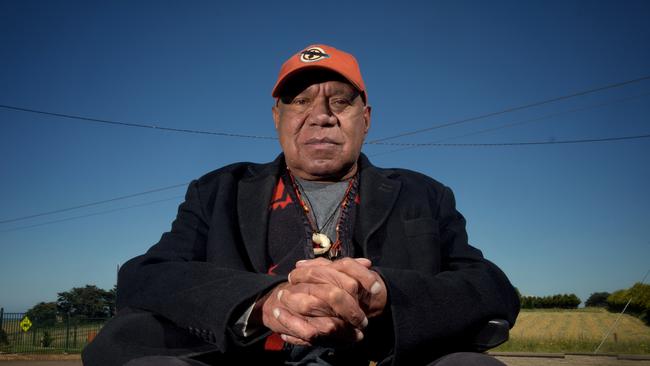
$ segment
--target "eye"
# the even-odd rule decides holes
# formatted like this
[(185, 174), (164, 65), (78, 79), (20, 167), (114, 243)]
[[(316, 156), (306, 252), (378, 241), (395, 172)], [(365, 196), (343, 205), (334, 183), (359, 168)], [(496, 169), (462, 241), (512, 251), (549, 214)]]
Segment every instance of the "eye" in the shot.
[(297, 105), (305, 105), (309, 102), (307, 98), (301, 97), (297, 97), (292, 100), (292, 104)]
[(338, 113), (343, 111), (351, 105), (351, 101), (345, 98), (336, 98), (330, 100), (330, 108), (334, 111)]

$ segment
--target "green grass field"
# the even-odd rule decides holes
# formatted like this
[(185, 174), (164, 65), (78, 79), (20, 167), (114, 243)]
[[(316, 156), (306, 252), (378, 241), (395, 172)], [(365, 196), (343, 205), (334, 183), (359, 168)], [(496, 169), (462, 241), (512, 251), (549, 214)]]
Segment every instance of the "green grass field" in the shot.
[[(618, 315), (599, 308), (586, 308), (574, 310), (522, 310), (515, 326), (510, 333), (510, 341), (492, 351), (538, 352), (579, 353), (591, 353), (597, 348), (607, 331), (614, 323)], [(637, 318), (629, 315), (623, 315), (616, 328), (601, 348), (598, 353), (633, 354), (650, 354), (650, 328)]]

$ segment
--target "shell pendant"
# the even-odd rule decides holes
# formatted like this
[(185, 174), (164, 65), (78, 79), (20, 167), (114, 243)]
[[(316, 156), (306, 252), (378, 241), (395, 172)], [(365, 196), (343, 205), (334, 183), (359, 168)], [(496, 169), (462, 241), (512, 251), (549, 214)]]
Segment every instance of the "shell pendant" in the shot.
[(317, 245), (313, 249), (315, 255), (322, 255), (328, 252), (331, 246), (332, 246), (331, 241), (325, 234), (314, 232), (312, 236), (312, 242)]

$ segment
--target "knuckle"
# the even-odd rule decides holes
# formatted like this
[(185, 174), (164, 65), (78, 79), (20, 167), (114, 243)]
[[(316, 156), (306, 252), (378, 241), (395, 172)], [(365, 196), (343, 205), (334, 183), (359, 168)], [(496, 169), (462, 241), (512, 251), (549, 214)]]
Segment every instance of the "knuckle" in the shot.
[(331, 334), (335, 332), (336, 330), (336, 325), (331, 321), (326, 321), (322, 326), (321, 332), (324, 334)]
[(313, 329), (305, 330), (303, 336), (299, 337), (305, 340), (312, 340), (318, 336), (318, 332), (315, 328), (311, 328)]
[(299, 282), (301, 278), (304, 271), (304, 269), (302, 268), (294, 268), (288, 275), (288, 279), (290, 280), (289, 282), (293, 284), (294, 283)]
[(353, 259), (349, 257), (346, 257), (339, 260), (341, 264), (342, 265), (346, 266), (351, 265), (356, 263)]
[(344, 291), (337, 287), (335, 287), (330, 290), (328, 294), (328, 298), (329, 302), (333, 304), (337, 304), (339, 303), (343, 300), (344, 296)]
[(363, 314), (357, 313), (355, 312), (350, 318), (350, 322), (354, 325), (360, 325), (362, 324), (365, 317)]
[(308, 268), (304, 268), (304, 277), (307, 278), (313, 278), (315, 269), (315, 267), (306, 267)]
[(359, 282), (353, 279), (347, 278), (343, 281), (345, 282), (343, 286), (349, 293), (353, 294), (357, 294), (359, 290)]
[(303, 299), (298, 303), (297, 308), (298, 312), (305, 314), (309, 313), (313, 308), (313, 304), (312, 303), (309, 299), (305, 298), (306, 299)]

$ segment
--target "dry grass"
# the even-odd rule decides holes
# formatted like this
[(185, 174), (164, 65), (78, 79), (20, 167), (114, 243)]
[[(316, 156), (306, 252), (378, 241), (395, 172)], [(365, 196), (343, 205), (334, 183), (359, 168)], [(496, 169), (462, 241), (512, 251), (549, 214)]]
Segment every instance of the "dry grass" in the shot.
[[(525, 310), (521, 312), (515, 326), (510, 333), (510, 341), (496, 349), (495, 351), (569, 352), (593, 352), (616, 320), (618, 314), (610, 313), (602, 309), (592, 308), (573, 310)], [(604, 353), (619, 353), (650, 354), (650, 328), (637, 318), (624, 314), (617, 326), (599, 352)]]

